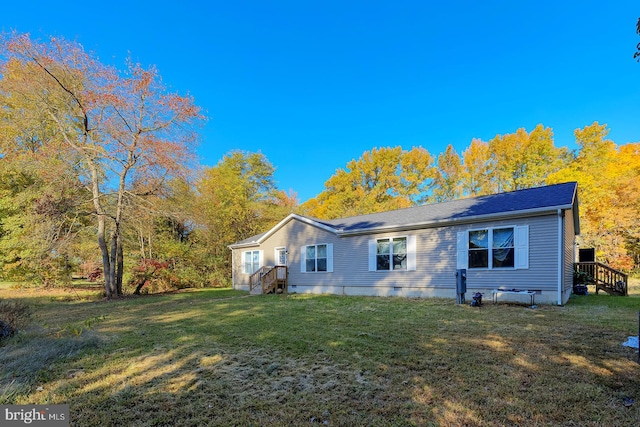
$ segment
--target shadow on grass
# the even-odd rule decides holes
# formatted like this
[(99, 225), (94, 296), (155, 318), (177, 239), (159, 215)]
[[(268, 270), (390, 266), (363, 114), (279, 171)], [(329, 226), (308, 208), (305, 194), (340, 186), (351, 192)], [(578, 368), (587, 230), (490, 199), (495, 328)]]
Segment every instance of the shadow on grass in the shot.
[(595, 325), (581, 321), (594, 315), (583, 308), (542, 307), (537, 310), (504, 305), (475, 308), (454, 305), (450, 300), (319, 296), (270, 296), (224, 299), (214, 292), (206, 291), (111, 302), (50, 306), (48, 316), (63, 312), (79, 321), (84, 316), (107, 316), (93, 330), (101, 339), (99, 346), (50, 363), (49, 375), (37, 384), (44, 388), (14, 397), (18, 403), (70, 403), (74, 425), (289, 425), (312, 424), (345, 425), (586, 425), (635, 425), (640, 416), (638, 403), (626, 408), (624, 402), (640, 399), (640, 370), (630, 349), (620, 346), (622, 332), (604, 322)]
[(51, 369), (51, 365), (64, 363), (73, 360), (83, 353), (98, 349), (100, 345), (100, 339), (92, 333), (86, 333), (82, 336), (68, 336), (60, 337), (31, 332), (23, 332), (9, 342), (0, 347), (0, 365), (2, 369), (0, 376), (0, 404), (12, 404), (18, 396), (28, 394), (38, 387), (37, 383), (45, 383), (53, 379), (57, 376)]

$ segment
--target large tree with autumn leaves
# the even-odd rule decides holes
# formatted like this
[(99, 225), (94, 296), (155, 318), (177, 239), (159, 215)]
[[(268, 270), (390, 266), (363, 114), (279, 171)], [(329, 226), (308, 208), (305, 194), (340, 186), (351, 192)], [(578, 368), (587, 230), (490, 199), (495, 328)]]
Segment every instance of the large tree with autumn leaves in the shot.
[(550, 183), (569, 181), (577, 181), (579, 186), (581, 225), (581, 240), (584, 247), (592, 247), (597, 249), (599, 259), (626, 271), (636, 269), (640, 263), (640, 143), (630, 143), (619, 146), (608, 137), (609, 129), (606, 124), (595, 123), (575, 130), (574, 134), (579, 148), (575, 156), (565, 167), (547, 176), (546, 181)]
[(308, 214), (327, 219), (364, 214), (407, 207), (423, 202), (430, 183), (434, 176), (433, 158), (427, 150), (421, 147), (415, 147), (410, 150), (405, 150), (399, 147), (391, 147), (375, 148), (363, 154), (360, 159), (350, 161), (345, 168), (339, 168), (334, 175), (326, 181), (324, 191), (314, 198), (307, 201), (302, 208)]
[(122, 293), (123, 259), (123, 231), (128, 217), (125, 213), (134, 199), (157, 193), (168, 179), (183, 174), (192, 156), (197, 134), (193, 129), (203, 117), (191, 97), (168, 92), (163, 85), (155, 68), (147, 68), (129, 60), (124, 71), (104, 64), (77, 43), (53, 37), (45, 42), (35, 41), (27, 34), (12, 34), (1, 44), (0, 85), (0, 100), (2, 104), (0, 148), (5, 163), (31, 152), (30, 161), (43, 170), (49, 168), (52, 156), (67, 163), (65, 171), (74, 173), (76, 178), (86, 189), (89, 198), (84, 205), (95, 219), (95, 230), (104, 270), (106, 296), (111, 297)]

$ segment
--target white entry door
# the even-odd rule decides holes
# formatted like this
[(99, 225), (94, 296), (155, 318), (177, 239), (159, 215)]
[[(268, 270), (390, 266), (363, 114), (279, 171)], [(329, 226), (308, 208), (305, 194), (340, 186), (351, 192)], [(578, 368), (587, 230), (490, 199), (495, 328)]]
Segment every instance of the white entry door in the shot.
[[(285, 266), (287, 265), (287, 252), (286, 247), (277, 247), (279, 248), (275, 248), (275, 259), (276, 265)], [(285, 278), (285, 274), (286, 274), (284, 269), (280, 270), (279, 268), (278, 273), (278, 279), (284, 280)]]

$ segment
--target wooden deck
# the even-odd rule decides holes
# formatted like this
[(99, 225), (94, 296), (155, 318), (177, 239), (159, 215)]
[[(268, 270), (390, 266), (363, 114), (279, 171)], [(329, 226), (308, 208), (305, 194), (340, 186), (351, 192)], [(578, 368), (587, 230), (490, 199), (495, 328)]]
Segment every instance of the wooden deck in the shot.
[(583, 272), (589, 275), (591, 279), (589, 285), (595, 285), (596, 289), (596, 295), (601, 290), (613, 295), (617, 295), (628, 296), (628, 275), (621, 271), (612, 268), (600, 262), (579, 262), (574, 264), (576, 272)]
[(250, 294), (283, 293), (288, 293), (288, 266), (263, 266), (251, 275), (250, 280)]

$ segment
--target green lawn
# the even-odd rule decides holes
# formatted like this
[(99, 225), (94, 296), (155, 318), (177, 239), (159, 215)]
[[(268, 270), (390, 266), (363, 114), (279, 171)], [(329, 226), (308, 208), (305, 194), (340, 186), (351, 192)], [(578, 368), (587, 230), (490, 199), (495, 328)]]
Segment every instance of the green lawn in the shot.
[(631, 335), (637, 335), (640, 289), (635, 282), (631, 297), (594, 296), (574, 297), (565, 307), (541, 306), (534, 310), (520, 305), (487, 303), (481, 308), (456, 305), (453, 300), (290, 295), (248, 297), (242, 291), (205, 289), (107, 302), (89, 290), (49, 291), (0, 287), (0, 298), (19, 299), (31, 305), (35, 313), (30, 326), (0, 348), (0, 404), (70, 404), (73, 426), (331, 425), (540, 426), (640, 426), (640, 370), (636, 350), (620, 345)]

